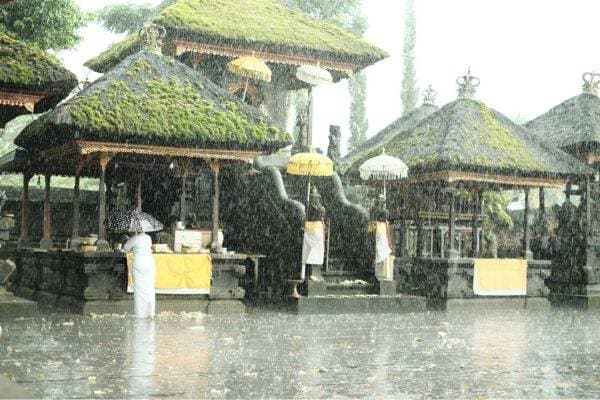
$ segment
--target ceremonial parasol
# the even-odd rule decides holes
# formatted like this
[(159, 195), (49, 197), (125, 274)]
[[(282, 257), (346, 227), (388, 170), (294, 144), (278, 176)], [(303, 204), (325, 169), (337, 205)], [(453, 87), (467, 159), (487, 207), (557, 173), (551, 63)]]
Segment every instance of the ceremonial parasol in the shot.
[(135, 210), (116, 210), (109, 215), (104, 222), (106, 229), (117, 232), (155, 232), (163, 229), (163, 224), (150, 215), (141, 211), (133, 209)]
[(404, 162), (397, 158), (392, 156), (386, 155), (384, 149), (382, 149), (382, 153), (378, 156), (369, 159), (362, 164), (359, 169), (361, 179), (366, 180), (383, 180), (383, 192), (384, 200), (386, 200), (386, 180), (396, 180), (407, 176), (408, 168)]
[(313, 128), (312, 117), (314, 113), (313, 109), (314, 105), (313, 99), (312, 86), (317, 86), (329, 84), (333, 82), (333, 78), (329, 72), (321, 67), (318, 61), (316, 65), (303, 65), (297, 68), (296, 73), (296, 78), (310, 85), (309, 92), (309, 117), (308, 142), (308, 146), (312, 145)]
[(253, 51), (252, 56), (246, 56), (238, 58), (228, 63), (228, 70), (233, 73), (246, 78), (246, 82), (242, 99), (244, 101), (246, 95), (249, 79), (261, 80), (266, 82), (270, 82), (272, 73), (268, 66), (261, 60), (255, 57)]
[(294, 155), (288, 160), (287, 173), (294, 175), (309, 176), (308, 183), (307, 202), (306, 206), (308, 207), (310, 198), (310, 194), (311, 176), (333, 176), (333, 161), (325, 155), (314, 152), (310, 147), (309, 151), (304, 153), (298, 153)]

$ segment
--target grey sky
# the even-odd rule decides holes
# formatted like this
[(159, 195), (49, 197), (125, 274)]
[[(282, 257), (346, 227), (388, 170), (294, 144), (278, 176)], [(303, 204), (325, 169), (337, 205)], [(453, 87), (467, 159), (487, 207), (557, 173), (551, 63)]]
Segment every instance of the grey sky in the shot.
[[(415, 0), (417, 16), (416, 66), (418, 83), (421, 90), (431, 83), (438, 92), (437, 104), (442, 105), (456, 98), (456, 77), (464, 73), (469, 65), (473, 73), (482, 80), (476, 97), (510, 117), (520, 116), (531, 118), (544, 112), (549, 108), (580, 92), (581, 73), (593, 69), (600, 72), (600, 52), (597, 48), (597, 39), (600, 35), (600, 25), (597, 21), (600, 9), (600, 1), (593, 0)], [(368, 68), (367, 114), (369, 121), (369, 136), (377, 132), (401, 114), (400, 94), (402, 66), (403, 18), (404, 0), (364, 0), (363, 9), (368, 18), (369, 27), (366, 38), (390, 53), (390, 58)], [(315, 145), (326, 149), (329, 124), (341, 124), (344, 147), (348, 138), (349, 98), (346, 82), (316, 89)], [(60, 53), (67, 66), (83, 78), (87, 72), (80, 64), (97, 54), (119, 37), (108, 33), (98, 26), (91, 26), (82, 31), (87, 39), (76, 50)], [(117, 0), (77, 1), (87, 12), (109, 4), (127, 2)], [(128, 0), (135, 3), (158, 2), (150, 1)]]

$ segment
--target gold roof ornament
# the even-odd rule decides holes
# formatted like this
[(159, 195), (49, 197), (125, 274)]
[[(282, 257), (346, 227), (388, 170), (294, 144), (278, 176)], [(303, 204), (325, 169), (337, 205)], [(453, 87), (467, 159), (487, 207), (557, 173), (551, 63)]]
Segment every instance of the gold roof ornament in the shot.
[(480, 84), (480, 80), (478, 77), (472, 76), (470, 71), (470, 67), (469, 67), (466, 75), (458, 77), (456, 81), (459, 87), (458, 92), (458, 99), (473, 99), (476, 89)]

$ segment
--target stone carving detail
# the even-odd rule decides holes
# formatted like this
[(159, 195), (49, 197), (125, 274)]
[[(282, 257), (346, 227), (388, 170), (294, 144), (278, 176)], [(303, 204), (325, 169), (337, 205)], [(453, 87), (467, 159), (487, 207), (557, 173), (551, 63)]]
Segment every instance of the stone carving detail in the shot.
[(435, 100), (437, 95), (437, 91), (435, 91), (432, 87), (430, 84), (426, 90), (422, 92), (423, 98), (423, 105), (435, 105)]
[(297, 117), (298, 135), (296, 140), (292, 148), (292, 154), (294, 154), (306, 151), (308, 134), (308, 126), (307, 115), (303, 113), (299, 113)]
[(321, 196), (318, 192), (315, 186), (312, 186), (311, 190), (311, 194), (310, 201), (307, 214), (307, 220), (312, 221), (318, 221), (322, 220), (325, 216), (326, 211), (324, 206), (322, 204)]
[(582, 87), (583, 89), (583, 93), (589, 94), (597, 96), (598, 94), (598, 89), (600, 85), (600, 74), (593, 72), (587, 72), (582, 75), (583, 83)]
[(375, 200), (374, 204), (370, 212), (371, 220), (374, 221), (383, 222), (387, 221), (389, 216), (389, 212), (386, 207), (385, 200), (383, 195), (379, 195)]
[(341, 139), (341, 131), (340, 126), (334, 125), (330, 125), (329, 143), (327, 152), (327, 156), (334, 162), (334, 170), (338, 166), (341, 159), (340, 143)]
[(2, 209), (4, 205), (5, 205), (7, 200), (7, 196), (5, 191), (0, 191), (0, 215), (2, 215)]
[(473, 99), (476, 89), (480, 83), (480, 79), (476, 77), (471, 75), (470, 66), (466, 75), (458, 77), (456, 81), (459, 87), (458, 92), (458, 99)]
[(139, 34), (141, 37), (144, 44), (144, 48), (148, 51), (159, 54), (161, 54), (162, 43), (164, 38), (166, 34), (166, 29), (159, 25), (154, 24), (150, 24), (145, 26), (139, 30)]

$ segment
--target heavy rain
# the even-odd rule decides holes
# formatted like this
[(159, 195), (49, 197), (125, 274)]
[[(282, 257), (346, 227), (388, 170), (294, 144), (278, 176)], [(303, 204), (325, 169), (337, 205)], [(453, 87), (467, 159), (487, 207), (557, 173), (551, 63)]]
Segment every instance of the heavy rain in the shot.
[(600, 187), (596, 152), (600, 147), (600, 57), (593, 51), (600, 29), (595, 19), (600, 7), (592, 0), (530, 1), (336, 0), (0, 0), (0, 398), (430, 398), (600, 398)]

